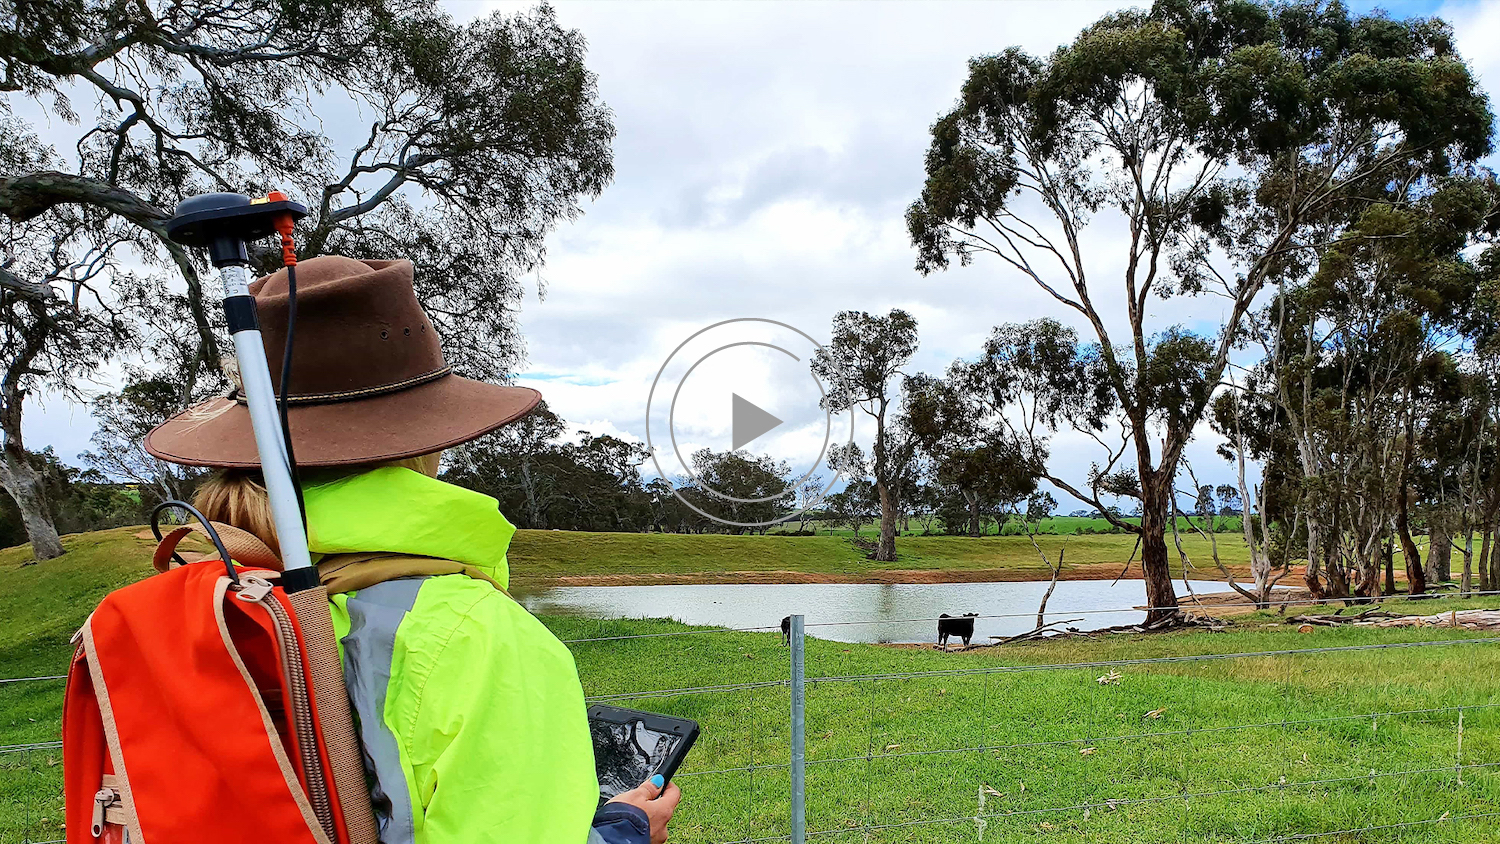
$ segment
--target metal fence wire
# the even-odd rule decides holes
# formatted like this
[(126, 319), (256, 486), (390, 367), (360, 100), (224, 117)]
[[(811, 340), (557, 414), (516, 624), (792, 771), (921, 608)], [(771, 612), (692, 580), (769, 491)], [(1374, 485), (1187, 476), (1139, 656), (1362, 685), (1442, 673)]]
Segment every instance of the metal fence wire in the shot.
[[(1172, 842), (1500, 842), (1500, 698), (1493, 680), (1500, 668), (1500, 637), (1459, 630), (1393, 628), (1373, 644), (1341, 628), (1299, 637), (1289, 626), (1264, 650), (1236, 649), (1232, 637), (1109, 637), (933, 654), (930, 647), (871, 648), (820, 638), (818, 633), (858, 625), (934, 625), (937, 619), (817, 623), (793, 614), (785, 642), (779, 627), (682, 629), (666, 622), (563, 619), (550, 622), (573, 652), (589, 699), (699, 720), (703, 735), (675, 780), (686, 795), (672, 829), (674, 841), (749, 844), (753, 842)], [(54, 725), (12, 726), (8, 735), (36, 739), (0, 745), (0, 844), (62, 842), (61, 748)], [(62, 692), (61, 675), (0, 678), (0, 703), (21, 703), (20, 712)]]
[[(594, 661), (628, 662), (670, 641), (693, 664), (722, 666), (724, 683), (675, 685), (671, 671), (657, 675), (658, 685), (624, 692), (594, 686), (592, 699), (699, 719), (706, 739), (677, 778), (687, 796), (674, 826), (674, 840), (746, 844), (776, 841), (930, 841), (1289, 842), (1307, 839), (1346, 842), (1500, 842), (1500, 698), (1491, 679), (1500, 664), (1500, 637), (1457, 630), (1391, 629), (1375, 644), (1335, 629), (1309, 638), (1282, 624), (1281, 647), (1235, 650), (1233, 638), (1202, 635), (1203, 648), (1164, 654), (1171, 637), (1083, 639), (1035, 648), (975, 648), (943, 655), (892, 646), (889, 660), (869, 660), (869, 649), (815, 637), (826, 627), (936, 623), (936, 618), (816, 623), (792, 615), (789, 647), (781, 648), (778, 628), (689, 630), (674, 634), (601, 632), (569, 640), (586, 678)], [(768, 678), (761, 660), (770, 657), (784, 676)]]

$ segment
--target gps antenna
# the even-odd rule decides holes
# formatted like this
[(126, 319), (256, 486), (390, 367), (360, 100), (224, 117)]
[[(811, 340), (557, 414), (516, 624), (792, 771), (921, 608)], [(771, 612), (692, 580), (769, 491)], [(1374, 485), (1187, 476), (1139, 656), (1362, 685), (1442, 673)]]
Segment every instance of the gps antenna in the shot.
[[(259, 327), (254, 297), (250, 294), (247, 243), (285, 231), (289, 240), (291, 223), (307, 215), (306, 208), (276, 191), (261, 199), (234, 193), (212, 193), (181, 201), (166, 228), (169, 238), (186, 246), (206, 248), (213, 265), (219, 269), (224, 288), (224, 309), (241, 376), (243, 398), (249, 411), (284, 567), (283, 586), (289, 594), (318, 586), (318, 578), (310, 560), (293, 458), (282, 422)], [(288, 325), (288, 346), (293, 333)]]

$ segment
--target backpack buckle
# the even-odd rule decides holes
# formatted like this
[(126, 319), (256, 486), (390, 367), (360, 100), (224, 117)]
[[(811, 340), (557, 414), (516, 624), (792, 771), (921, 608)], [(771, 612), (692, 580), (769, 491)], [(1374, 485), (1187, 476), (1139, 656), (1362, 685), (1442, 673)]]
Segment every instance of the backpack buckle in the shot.
[(236, 593), (236, 598), (242, 601), (256, 603), (262, 602), (274, 587), (271, 583), (259, 577), (247, 575), (240, 578), (240, 585)]

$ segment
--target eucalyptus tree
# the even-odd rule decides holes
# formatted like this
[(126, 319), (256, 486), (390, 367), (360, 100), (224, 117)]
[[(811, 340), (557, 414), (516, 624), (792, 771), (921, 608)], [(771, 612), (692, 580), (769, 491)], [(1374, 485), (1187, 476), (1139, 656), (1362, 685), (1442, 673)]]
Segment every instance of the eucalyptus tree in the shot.
[(896, 559), (895, 540), (902, 488), (908, 481), (916, 451), (913, 435), (896, 424), (895, 413), (898, 403), (902, 369), (918, 348), (917, 321), (905, 311), (893, 308), (885, 317), (857, 311), (844, 311), (834, 316), (832, 337), (815, 352), (810, 365), (813, 373), (829, 386), (821, 404), (828, 411), (860, 410), (876, 423), (868, 468), (880, 506), (880, 538), (874, 559), (890, 563)]
[(716, 452), (705, 447), (690, 455), (697, 476), (685, 492), (700, 509), (731, 521), (757, 525), (748, 528), (744, 525), (729, 525), (729, 529), (738, 534), (748, 530), (764, 533), (767, 526), (788, 511), (795, 503), (796, 491), (790, 486), (791, 472), (789, 465), (768, 455), (753, 456), (741, 451)]
[(1493, 177), (1484, 182), (1490, 197), (1489, 208), (1479, 234), (1488, 240), (1488, 245), (1471, 257), (1477, 280), (1477, 294), (1464, 322), (1465, 334), (1471, 345), (1464, 361), (1464, 370), (1470, 381), (1470, 389), (1484, 409), (1476, 452), (1481, 454), (1488, 449), (1489, 459), (1480, 459), (1475, 483), (1479, 489), (1473, 497), (1478, 511), (1473, 517), (1481, 531), (1482, 538), (1479, 562), (1479, 588), (1486, 591), (1500, 589), (1500, 524), (1500, 455), (1500, 182)]
[[(1277, 413), (1275, 403), (1257, 391), (1253, 380), (1247, 384), (1234, 383), (1215, 397), (1209, 421), (1214, 431), (1227, 439), (1218, 447), (1218, 453), (1235, 466), (1236, 484), (1220, 485), (1217, 491), (1226, 511), (1236, 507), (1240, 512), (1242, 533), (1247, 551), (1253, 591), (1242, 588), (1229, 577), (1230, 586), (1257, 604), (1268, 604), (1272, 598), (1272, 589), (1291, 572), (1290, 543), (1283, 541), (1279, 549), (1273, 531), (1273, 517), (1280, 517), (1285, 535), (1289, 538), (1297, 533), (1296, 526), (1301, 511), (1295, 508), (1289, 513), (1280, 513), (1268, 506), (1275, 484), (1287, 482), (1276, 471), (1285, 472), (1286, 462), (1276, 465), (1267, 438), (1276, 435), (1267, 429), (1279, 421), (1284, 429), (1284, 416)], [(1249, 466), (1253, 460), (1261, 463), (1261, 484), (1251, 484)], [(1214, 558), (1219, 562), (1215, 543)]]
[[(108, 300), (98, 295), (103, 278), (117, 267), (108, 247), (98, 247), (79, 235), (86, 225), (73, 211), (6, 227), (0, 241), (9, 249), (0, 270), (0, 355), (4, 356), (0, 378), (0, 483), (16, 504), (35, 560), (48, 560), (64, 553), (48, 500), (45, 478), (38, 470), (24, 438), (23, 407), (37, 391), (50, 391), (60, 400), (82, 401), (82, 380), (92, 375), (99, 364), (135, 338), (132, 323)], [(120, 284), (134, 283), (127, 276)]]
[(1005, 514), (1009, 514), (1036, 489), (1040, 469), (1025, 445), (1000, 423), (992, 403), (997, 398), (982, 378), (975, 377), (975, 364), (961, 360), (954, 363), (943, 380), (922, 374), (907, 380), (903, 420), (930, 461), (935, 482), (963, 497), (967, 535), (978, 538), (984, 531), (987, 514), (994, 513), (1003, 528)]
[(1496, 508), (1500, 501), (1496, 494), (1500, 474), (1491, 415), (1495, 399), (1484, 373), (1458, 372), (1451, 382), (1452, 389), (1443, 401), (1429, 404), (1422, 434), (1422, 449), (1431, 454), (1439, 505), (1451, 502), (1452, 525), (1451, 539), (1430, 528), (1429, 559), (1437, 553), (1440, 540), (1463, 554), (1459, 593), (1468, 595), (1475, 585), (1475, 532), (1479, 532), (1478, 580), (1482, 591), (1489, 588), (1487, 566)]
[(154, 459), (140, 447), (140, 442), (154, 426), (180, 408), (179, 385), (169, 379), (136, 370), (129, 373), (127, 383), (120, 390), (95, 397), (90, 403), (90, 411), (98, 427), (90, 439), (90, 449), (80, 455), (88, 465), (105, 477), (134, 483), (140, 495), (152, 504), (167, 499), (187, 500), (195, 483), (207, 473), (202, 468), (181, 466)]
[(479, 439), (450, 450), (445, 456), (451, 476), (464, 485), (484, 492), (504, 501), (516, 500), (519, 505), (508, 514), (530, 528), (549, 528), (548, 513), (556, 499), (565, 494), (559, 487), (560, 474), (552, 457), (558, 450), (568, 424), (543, 401), (535, 409), (517, 421)]
[[(96, 267), (139, 265), (179, 308), (172, 321), (192, 326), (198, 336), (188, 360), (174, 372), (184, 405), (204, 387), (218, 389), (221, 343), (216, 318), (203, 293), (201, 259), (167, 240), (163, 221), (183, 197), (214, 190), (259, 193), (277, 187), (310, 205), (298, 255), (410, 256), (418, 267), (416, 286), (457, 369), (477, 377), (504, 377), (523, 353), (514, 324), (523, 279), (543, 261), (545, 236), (558, 221), (578, 215), (580, 198), (597, 194), (612, 177), (612, 119), (585, 64), (583, 36), (559, 26), (550, 7), (458, 24), (430, 0), (249, 0), (245, 2), (62, 0), (14, 4), (0, 37), (1, 148), (14, 149), (35, 136), (19, 115), (48, 120), (51, 145), (27, 160), (0, 156), (0, 212), (15, 225), (72, 232), (54, 239), (68, 260)], [(50, 309), (53, 291), (66, 289), (68, 270), (13, 263), (4, 281), (8, 294)], [(125, 303), (123, 273), (103, 269), (90, 277), (105, 304)], [(26, 343), (6, 350), (21, 397), (41, 384), (24, 361)], [(40, 526), (23, 471), (13, 468), (0, 481)], [(83, 341), (71, 321), (33, 320), (59, 348)], [(59, 367), (50, 386), (67, 390), (73, 376)], [(7, 254), (13, 262), (22, 250), (13, 236)], [(276, 258), (269, 252), (255, 256), (267, 270)]]
[(1464, 446), (1434, 433), (1460, 392), (1457, 353), (1464, 352), (1480, 287), (1480, 267), (1465, 253), (1486, 228), (1496, 201), (1489, 179), (1451, 177), (1435, 181), (1418, 197), (1398, 186), (1383, 192), (1397, 194), (1371, 203), (1320, 253), (1315, 270), (1304, 280), (1287, 281), (1250, 330), (1267, 349), (1259, 371), (1287, 429), (1280, 446), (1294, 456), (1301, 476), (1295, 479), (1308, 530), (1307, 586), (1321, 596), (1378, 595), (1381, 544), (1393, 530), (1400, 542), (1410, 591), (1420, 594), (1436, 571), (1423, 563), (1412, 529), (1415, 514), (1422, 512), (1437, 543), (1428, 549), (1431, 558), (1448, 551), (1446, 492), (1456, 487), (1442, 476)]
[[(927, 273), (988, 255), (1023, 283), (1034, 284), (1094, 334), (1101, 357), (1100, 374), (1116, 399), (1126, 429), (1142, 506), (1142, 556), (1154, 621), (1175, 612), (1165, 537), (1179, 460), (1224, 373), (1247, 316), (1266, 285), (1307, 272), (1311, 255), (1394, 180), (1417, 191), (1431, 178), (1491, 151), (1489, 106), (1441, 20), (1394, 21), (1382, 15), (1353, 15), (1341, 4), (1163, 0), (1149, 10), (1111, 13), (1044, 60), (1014, 48), (972, 60), (957, 106), (933, 125), (925, 187), (906, 215), (920, 270)], [(1224, 312), (1216, 335), (1148, 325), (1151, 298), (1215, 294)], [(1107, 256), (1083, 240), (1083, 229), (1106, 211), (1120, 219), (1126, 236), (1123, 252)], [(1097, 297), (1107, 289), (1120, 295), (1125, 325), (1122, 334)], [(1070, 483), (1062, 488), (1087, 502), (1090, 494)]]

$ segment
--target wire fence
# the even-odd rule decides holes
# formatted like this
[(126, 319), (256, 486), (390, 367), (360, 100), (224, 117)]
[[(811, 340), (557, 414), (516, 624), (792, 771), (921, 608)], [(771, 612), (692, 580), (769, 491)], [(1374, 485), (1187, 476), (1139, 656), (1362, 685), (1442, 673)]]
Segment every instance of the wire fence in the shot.
[[(745, 844), (768, 842), (1108, 841), (1114, 844), (1204, 841), (1270, 844), (1308, 840), (1351, 842), (1467, 842), (1500, 840), (1500, 658), (1500, 637), (1465, 630), (1321, 628), (1311, 637), (1271, 619), (1262, 639), (1196, 631), (1144, 637), (1064, 637), (1048, 643), (965, 647), (942, 653), (927, 645), (872, 647), (818, 636), (835, 629), (874, 641), (896, 626), (937, 625), (937, 617), (824, 622), (795, 620), (785, 641), (780, 626), (692, 629), (651, 621), (548, 620), (575, 655), (590, 700), (696, 719), (703, 735), (676, 780), (686, 796), (673, 826), (673, 841)], [(0, 844), (61, 842), (61, 742), (38, 736), (0, 746)], [(60, 699), (62, 675), (0, 678), (4, 700)], [(1035, 613), (1006, 613), (975, 618), (1035, 618)], [(1092, 615), (1142, 610), (1132, 607), (1089, 611)]]
[[(1500, 665), (1500, 636), (1460, 630), (1319, 628), (1314, 639), (1275, 619), (1262, 648), (1232, 647), (1248, 640), (1201, 631), (1157, 637), (1080, 637), (1033, 646), (960, 648), (949, 654), (908, 647), (870, 648), (817, 638), (831, 628), (937, 625), (938, 617), (805, 623), (807, 637), (782, 649), (777, 627), (659, 632), (597, 632), (567, 638), (589, 684), (590, 665), (652, 658), (665, 649), (696, 665), (738, 674), (737, 682), (674, 685), (670, 671), (649, 687), (620, 692), (607, 683), (591, 684), (591, 699), (699, 719), (707, 742), (677, 777), (687, 798), (674, 826), (674, 840), (745, 844), (776, 841), (1104, 841), (1117, 842), (1216, 841), (1267, 844), (1305, 840), (1445, 842), (1500, 840), (1500, 696), (1492, 679)], [(805, 644), (804, 743), (798, 744), (794, 718), (797, 642)], [(785, 678), (761, 679), (768, 655)], [(1061, 613), (1066, 616), (1143, 610), (1133, 607)], [(974, 618), (1035, 618), (1035, 613), (1002, 613)], [(1242, 603), (1192, 608), (1246, 609)]]

